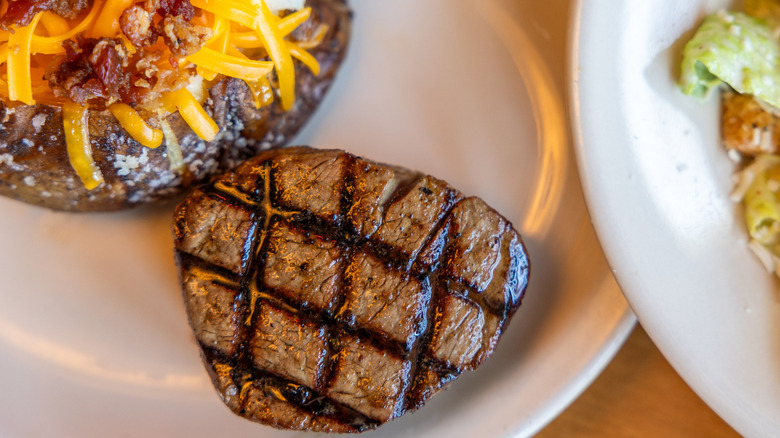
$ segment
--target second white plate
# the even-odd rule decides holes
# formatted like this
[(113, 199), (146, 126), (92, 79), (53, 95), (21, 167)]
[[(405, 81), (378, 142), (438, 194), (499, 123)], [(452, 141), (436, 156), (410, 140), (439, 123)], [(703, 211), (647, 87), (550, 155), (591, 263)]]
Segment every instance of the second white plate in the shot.
[(776, 436), (780, 428), (780, 302), (776, 284), (746, 247), (747, 236), (739, 208), (728, 199), (734, 167), (721, 146), (718, 97), (702, 102), (682, 94), (676, 85), (683, 47), (705, 15), (737, 2), (719, 1), (682, 1), (627, 2), (619, 0), (580, 1), (573, 25), (572, 104), (576, 126), (578, 157), (588, 203), (597, 231), (621, 287), (642, 324), (669, 362), (704, 400), (740, 433), (749, 436)]

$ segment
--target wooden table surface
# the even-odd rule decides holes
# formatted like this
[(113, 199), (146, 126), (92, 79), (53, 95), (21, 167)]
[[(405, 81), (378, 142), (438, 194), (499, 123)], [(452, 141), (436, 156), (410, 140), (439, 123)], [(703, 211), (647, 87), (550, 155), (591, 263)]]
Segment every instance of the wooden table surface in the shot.
[(737, 433), (722, 420), (694, 393), (667, 362), (639, 324), (616, 356), (589, 388), (565, 411), (536, 436), (542, 438), (575, 437), (581, 438), (594, 437), (662, 437), (666, 438), (683, 437), (739, 437)]

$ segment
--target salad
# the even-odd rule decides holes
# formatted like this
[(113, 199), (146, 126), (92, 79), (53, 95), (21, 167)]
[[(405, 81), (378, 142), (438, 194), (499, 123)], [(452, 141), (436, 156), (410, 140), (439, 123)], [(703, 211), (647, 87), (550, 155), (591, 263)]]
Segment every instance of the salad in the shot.
[(729, 156), (741, 165), (734, 177), (732, 199), (742, 205), (750, 238), (749, 246), (769, 271), (780, 278), (780, 85), (780, 0), (745, 0), (743, 11), (719, 11), (706, 17), (684, 49), (680, 81), (681, 91), (692, 96), (703, 97), (716, 89), (722, 90), (722, 139)]

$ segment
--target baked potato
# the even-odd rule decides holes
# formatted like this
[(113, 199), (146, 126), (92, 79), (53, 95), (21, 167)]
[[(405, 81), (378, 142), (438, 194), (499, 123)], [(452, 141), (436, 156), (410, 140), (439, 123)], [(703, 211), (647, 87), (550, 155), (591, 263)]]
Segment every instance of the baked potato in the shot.
[[(189, 186), (230, 169), (260, 151), (284, 145), (307, 120), (323, 98), (345, 56), (350, 30), (351, 13), (344, 0), (308, 0), (303, 9), (271, 11), (272, 0), (97, 0), (44, 1), (12, 0), (0, 22), (1, 57), (6, 74), (0, 84), (0, 195), (58, 210), (81, 211), (116, 210), (171, 197)], [(59, 49), (50, 42), (68, 35)], [(29, 75), (25, 83), (24, 61)]]

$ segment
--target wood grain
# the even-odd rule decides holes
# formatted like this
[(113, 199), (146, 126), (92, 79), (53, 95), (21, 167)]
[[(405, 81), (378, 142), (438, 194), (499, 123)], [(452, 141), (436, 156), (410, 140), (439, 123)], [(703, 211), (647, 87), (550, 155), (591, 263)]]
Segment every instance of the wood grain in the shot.
[(541, 438), (575, 437), (687, 437), (739, 437), (737, 433), (713, 412), (684, 382), (660, 353), (641, 326), (637, 326), (614, 359), (588, 389), (563, 413), (537, 435)]

